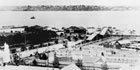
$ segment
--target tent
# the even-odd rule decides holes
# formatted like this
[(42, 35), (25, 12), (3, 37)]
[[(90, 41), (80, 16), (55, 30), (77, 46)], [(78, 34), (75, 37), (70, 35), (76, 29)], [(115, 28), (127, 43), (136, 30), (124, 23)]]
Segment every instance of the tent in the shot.
[(64, 48), (63, 44), (58, 44), (56, 45), (51, 46), (48, 48), (51, 52), (51, 50), (59, 50), (60, 48)]
[(105, 28), (99, 33), (104, 36), (107, 32), (108, 30), (108, 28)]
[(98, 34), (99, 33), (94, 33), (88, 37), (87, 40), (91, 40), (95, 38)]
[(124, 44), (131, 43), (131, 41), (129, 40), (123, 40), (119, 41), (120, 44)]
[(69, 48), (72, 48), (72, 46), (76, 46), (75, 45), (80, 43), (84, 41), (83, 40), (79, 40), (75, 42), (68, 42), (68, 44), (67, 44)]
[(118, 70), (131, 70), (131, 67), (128, 65), (122, 65), (120, 69)]
[(82, 70), (73, 63), (69, 65), (64, 67), (65, 68), (60, 69), (63, 70)]
[(10, 63), (10, 51), (9, 46), (6, 42), (4, 45), (4, 62), (8, 63), (9, 61)]
[(132, 70), (140, 70), (140, 60), (139, 58), (138, 62), (136, 62), (135, 66), (132, 67)]
[(132, 67), (132, 69), (130, 70), (140, 70), (140, 65)]
[(140, 70), (140, 64), (137, 65), (131, 68), (133, 69), (130, 70)]
[(55, 59), (54, 52), (50, 52), (49, 54), (49, 58), (47, 59), (49, 59), (49, 63), (53, 63), (53, 62)]

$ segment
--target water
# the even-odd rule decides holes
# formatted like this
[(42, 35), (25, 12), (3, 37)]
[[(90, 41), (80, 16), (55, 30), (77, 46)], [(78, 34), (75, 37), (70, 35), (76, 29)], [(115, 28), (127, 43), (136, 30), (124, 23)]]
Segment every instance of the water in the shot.
[[(34, 25), (49, 26), (63, 27), (64, 26), (68, 27), (69, 26), (75, 26), (73, 25), (80, 26), (86, 26), (84, 27), (91, 26), (116, 26), (117, 28), (124, 29), (133, 29), (140, 30), (139, 27), (140, 19), (139, 21), (140, 16), (140, 12), (138, 11), (87, 11), (83, 12), (65, 11), (61, 12), (63, 11), (26, 11), (28, 12), (20, 11), (0, 11), (0, 18), (1, 18), (0, 22), (0, 26), (7, 25), (30, 25), (28, 26)], [(36, 18), (34, 19), (30, 19), (33, 15)]]

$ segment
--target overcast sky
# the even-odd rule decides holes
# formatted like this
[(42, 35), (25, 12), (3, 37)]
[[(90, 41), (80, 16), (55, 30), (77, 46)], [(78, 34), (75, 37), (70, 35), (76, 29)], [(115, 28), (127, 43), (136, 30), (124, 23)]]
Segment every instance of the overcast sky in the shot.
[(110, 6), (118, 5), (133, 6), (139, 6), (140, 4), (140, 0), (0, 0), (0, 5), (39, 5), (43, 4), (44, 5), (80, 5), (78, 4), (82, 5), (80, 4), (89, 5), (112, 5)]

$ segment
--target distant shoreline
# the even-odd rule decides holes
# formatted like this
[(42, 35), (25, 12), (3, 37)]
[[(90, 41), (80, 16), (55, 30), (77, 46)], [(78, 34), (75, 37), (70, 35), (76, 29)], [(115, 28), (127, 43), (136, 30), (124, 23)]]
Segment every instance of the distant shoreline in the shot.
[(0, 7), (0, 11), (129, 11), (134, 10), (138, 10), (140, 9), (136, 7), (126, 6), (105, 6), (91, 5), (35, 5), (37, 6), (31, 5), (26, 5), (24, 6), (2, 6)]

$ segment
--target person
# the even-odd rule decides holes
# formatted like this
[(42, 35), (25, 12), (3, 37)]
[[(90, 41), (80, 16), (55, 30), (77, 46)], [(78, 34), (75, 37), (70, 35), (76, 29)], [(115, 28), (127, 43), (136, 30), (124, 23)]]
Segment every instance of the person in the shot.
[(32, 63), (33, 63), (33, 66), (37, 66), (37, 61), (34, 59)]
[(38, 58), (40, 54), (39, 54), (38, 50), (36, 53), (35, 51), (35, 57)]
[(102, 51), (101, 55), (104, 56), (104, 53)]
[(59, 62), (58, 58), (56, 56), (56, 52), (54, 55), (53, 67), (55, 68), (59, 68), (60, 63)]
[(18, 67), (19, 63), (19, 56), (17, 54), (14, 54), (13, 58), (14, 56), (14, 61), (15, 65), (17, 65)]
[(4, 53), (3, 50), (0, 50), (0, 64), (2, 67), (4, 63), (4, 59), (3, 61), (4, 57)]
[(108, 66), (106, 61), (102, 63), (101, 66), (102, 66), (101, 69), (104, 70), (109, 70)]
[(80, 68), (84, 67), (83, 66), (82, 60), (78, 59), (76, 65)]
[(82, 51), (82, 47), (80, 47), (80, 51)]

